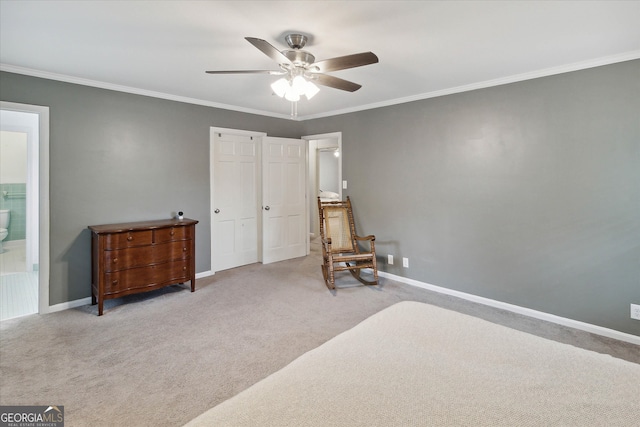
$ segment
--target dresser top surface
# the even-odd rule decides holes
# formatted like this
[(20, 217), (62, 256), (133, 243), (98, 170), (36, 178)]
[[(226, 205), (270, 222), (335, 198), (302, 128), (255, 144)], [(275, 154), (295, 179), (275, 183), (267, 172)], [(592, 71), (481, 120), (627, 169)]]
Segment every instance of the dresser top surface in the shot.
[(182, 219), (170, 219), (156, 220), (132, 222), (111, 224), (96, 225), (88, 226), (91, 231), (98, 234), (111, 233), (115, 233), (131, 231), (157, 229), (161, 228), (187, 226), (197, 224), (199, 221), (187, 218)]

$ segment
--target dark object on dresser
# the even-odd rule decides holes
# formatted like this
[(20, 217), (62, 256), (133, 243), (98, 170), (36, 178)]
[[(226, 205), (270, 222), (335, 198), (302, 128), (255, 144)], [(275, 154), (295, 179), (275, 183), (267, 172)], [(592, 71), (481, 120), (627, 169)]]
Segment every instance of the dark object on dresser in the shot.
[(98, 304), (98, 316), (102, 315), (104, 300), (157, 289), (170, 285), (190, 281), (191, 292), (195, 292), (195, 225), (199, 221), (186, 218), (181, 220), (172, 219), (89, 226), (92, 233), (92, 305)]

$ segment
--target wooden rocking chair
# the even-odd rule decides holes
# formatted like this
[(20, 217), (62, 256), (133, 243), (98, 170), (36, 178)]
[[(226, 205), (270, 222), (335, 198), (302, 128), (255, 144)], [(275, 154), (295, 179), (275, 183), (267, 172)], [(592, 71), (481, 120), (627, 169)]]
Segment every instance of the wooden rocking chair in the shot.
[[(375, 251), (375, 236), (371, 235), (363, 237), (356, 235), (354, 219), (350, 200), (348, 196), (346, 201), (337, 201), (323, 202), (318, 197), (318, 202), (323, 261), (322, 270), (326, 285), (330, 289), (335, 289), (335, 272), (347, 270), (359, 281), (367, 285), (378, 285), (378, 276)], [(362, 268), (372, 268), (374, 281), (364, 280), (360, 275)], [(362, 251), (357, 242), (364, 242), (369, 241), (370, 251)]]

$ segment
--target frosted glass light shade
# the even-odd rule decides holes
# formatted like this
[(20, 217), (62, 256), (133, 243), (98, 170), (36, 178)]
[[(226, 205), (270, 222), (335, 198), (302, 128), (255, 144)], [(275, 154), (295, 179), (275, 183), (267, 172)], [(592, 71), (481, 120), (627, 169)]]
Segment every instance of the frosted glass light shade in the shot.
[(296, 76), (293, 80), (291, 85), (297, 94), (301, 95), (305, 93), (307, 82), (302, 76)]
[(313, 83), (307, 80), (305, 90), (305, 96), (308, 98), (306, 99), (310, 99), (314, 96), (319, 92), (319, 88)]
[(289, 101), (293, 102), (297, 102), (300, 98), (300, 94), (293, 87), (289, 87), (286, 92), (284, 97)]
[(280, 97), (284, 97), (287, 91), (290, 87), (289, 83), (286, 78), (282, 78), (271, 84), (271, 87), (275, 94)]

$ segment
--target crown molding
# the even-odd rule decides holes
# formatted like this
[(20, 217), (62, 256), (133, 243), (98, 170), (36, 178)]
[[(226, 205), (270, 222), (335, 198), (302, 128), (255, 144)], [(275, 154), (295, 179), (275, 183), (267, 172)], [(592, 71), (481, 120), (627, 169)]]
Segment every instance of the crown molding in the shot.
[(200, 99), (181, 96), (127, 86), (115, 84), (72, 76), (55, 73), (0, 63), (0, 71), (8, 72), (64, 82), (110, 90), (145, 96), (186, 103), (246, 113), (285, 119), (291, 119), (290, 115), (279, 114), (266, 111), (213, 102)]
[(454, 87), (436, 91), (375, 103), (368, 104), (356, 107), (312, 115), (302, 116), (298, 119), (305, 120), (314, 119), (350, 113), (395, 105), (460, 93), (518, 82), (576, 71), (633, 60), (640, 59), (640, 50), (637, 50), (615, 55), (554, 67), (539, 70), (471, 84)]
[(210, 101), (147, 90), (60, 74), (0, 63), (0, 71), (26, 75), (53, 80), (146, 96), (222, 109), (295, 121), (302, 121), (328, 117), (401, 104), (502, 85), (555, 75), (633, 60), (640, 59), (640, 49), (615, 55), (524, 73), (425, 93), (344, 109), (330, 111), (322, 113), (293, 117), (289, 115), (219, 103)]

